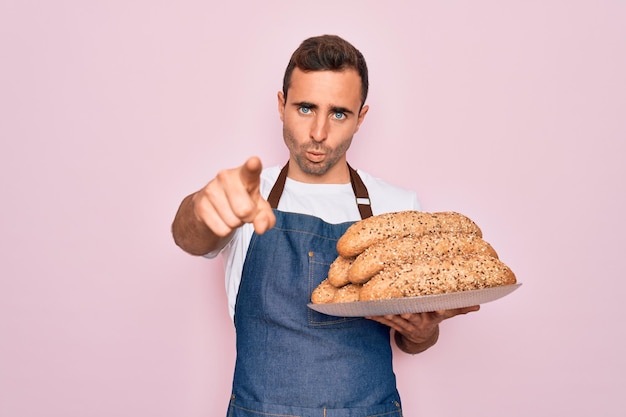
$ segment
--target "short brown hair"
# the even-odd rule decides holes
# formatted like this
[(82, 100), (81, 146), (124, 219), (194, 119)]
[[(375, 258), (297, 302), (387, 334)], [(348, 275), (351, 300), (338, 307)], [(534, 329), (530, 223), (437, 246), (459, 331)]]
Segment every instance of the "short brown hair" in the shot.
[(368, 89), (368, 71), (365, 59), (361, 52), (351, 44), (340, 37), (335, 35), (322, 35), (304, 40), (292, 55), (284, 75), (283, 84), (283, 93), (286, 100), (288, 90), (292, 74), (294, 69), (298, 68), (303, 71), (321, 71), (325, 70), (338, 71), (351, 68), (357, 71), (361, 79), (361, 106), (363, 106), (367, 97)]

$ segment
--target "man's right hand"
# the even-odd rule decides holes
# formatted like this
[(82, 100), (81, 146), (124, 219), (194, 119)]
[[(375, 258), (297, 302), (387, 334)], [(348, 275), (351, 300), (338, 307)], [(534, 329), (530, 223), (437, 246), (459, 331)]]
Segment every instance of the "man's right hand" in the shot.
[(260, 177), (262, 166), (260, 159), (256, 157), (250, 157), (241, 167), (220, 171), (212, 181), (194, 195), (193, 200), (194, 213), (197, 219), (203, 223), (218, 236), (223, 237), (227, 236), (235, 229), (246, 223), (253, 223), (256, 232), (261, 234), (273, 227), (276, 219), (269, 204), (260, 194)]
[(237, 228), (246, 223), (252, 223), (256, 232), (262, 234), (274, 226), (276, 218), (269, 204), (260, 194), (260, 176), (262, 169), (261, 161), (256, 157), (251, 157), (240, 167), (221, 171), (205, 187), (184, 199), (176, 215), (172, 228), (175, 242), (184, 250), (195, 255), (202, 255), (213, 251), (221, 246), (226, 238)]

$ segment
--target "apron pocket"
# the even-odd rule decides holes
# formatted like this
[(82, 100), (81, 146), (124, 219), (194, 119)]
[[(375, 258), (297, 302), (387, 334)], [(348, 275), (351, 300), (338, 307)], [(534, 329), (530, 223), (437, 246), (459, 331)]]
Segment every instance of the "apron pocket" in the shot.
[[(337, 256), (335, 252), (331, 254), (320, 252), (309, 251), (308, 255), (309, 263), (309, 269), (308, 273), (309, 281), (308, 300), (310, 301), (313, 290), (324, 280), (327, 278), (329, 269), (332, 262), (334, 262)], [(314, 327), (318, 327), (323, 326), (331, 328), (341, 328), (350, 326), (365, 319), (358, 317), (346, 317), (332, 316), (320, 313), (308, 308), (308, 325)]]

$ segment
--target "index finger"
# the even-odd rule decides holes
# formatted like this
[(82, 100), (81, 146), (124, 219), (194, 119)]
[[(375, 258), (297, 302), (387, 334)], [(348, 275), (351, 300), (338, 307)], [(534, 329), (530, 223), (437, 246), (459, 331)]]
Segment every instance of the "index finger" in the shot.
[(260, 175), (262, 171), (262, 163), (258, 157), (250, 157), (242, 166), (240, 170), (240, 179), (246, 190), (250, 193), (254, 191), (259, 187), (260, 183)]

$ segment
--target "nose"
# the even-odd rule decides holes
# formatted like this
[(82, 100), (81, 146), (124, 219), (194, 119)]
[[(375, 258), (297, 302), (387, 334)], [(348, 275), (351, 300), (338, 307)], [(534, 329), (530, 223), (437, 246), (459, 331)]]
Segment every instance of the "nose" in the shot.
[(328, 120), (324, 115), (320, 114), (315, 117), (312, 122), (310, 134), (311, 139), (317, 142), (321, 142), (327, 139), (328, 133)]

